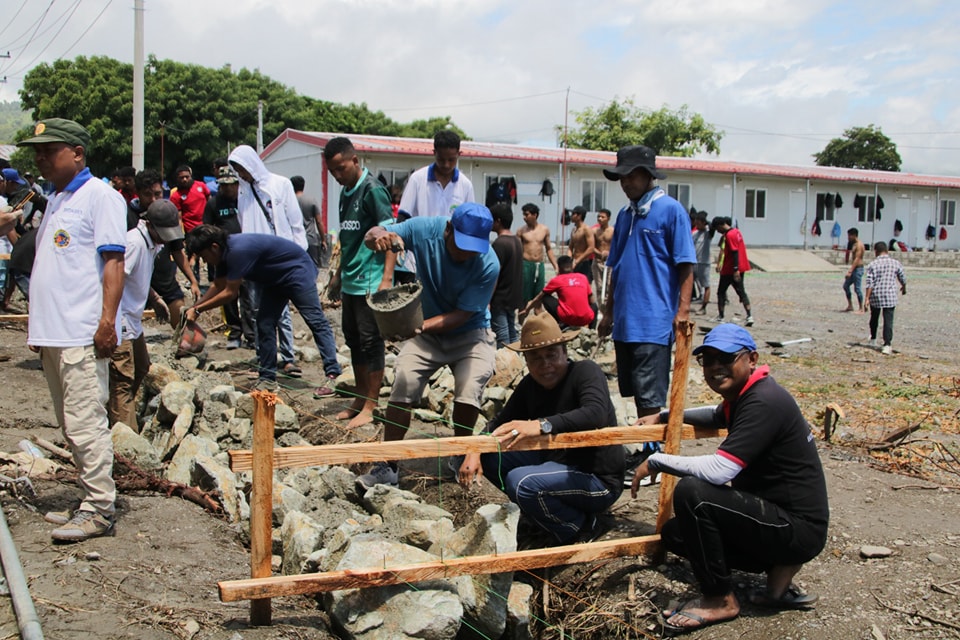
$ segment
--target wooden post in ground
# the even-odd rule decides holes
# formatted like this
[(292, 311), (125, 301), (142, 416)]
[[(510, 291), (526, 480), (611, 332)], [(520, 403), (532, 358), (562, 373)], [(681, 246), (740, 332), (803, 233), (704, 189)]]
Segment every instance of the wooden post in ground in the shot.
[[(675, 344), (674, 367), (669, 396), (669, 417), (664, 445), (664, 452), (673, 455), (679, 454), (681, 440), (689, 362), (692, 349), (692, 339), (696, 323), (689, 321), (678, 323), (675, 336)], [(661, 479), (656, 527), (657, 534), (661, 531), (663, 526), (672, 514), (672, 498), (677, 478), (668, 474), (661, 474)]]
[[(255, 391), (251, 393), (254, 402), (252, 455), (253, 459), (250, 529), (251, 578), (270, 578), (272, 573), (271, 561), (272, 557), (272, 502), (273, 458), (276, 395), (269, 392)], [(269, 598), (250, 600), (250, 621), (252, 626), (269, 626), (272, 620), (271, 602)]]

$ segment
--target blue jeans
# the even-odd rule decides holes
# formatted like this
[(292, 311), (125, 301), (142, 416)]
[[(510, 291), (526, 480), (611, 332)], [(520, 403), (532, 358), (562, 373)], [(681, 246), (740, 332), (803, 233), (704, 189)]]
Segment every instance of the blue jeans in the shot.
[(257, 314), (257, 331), (259, 367), (259, 374), (261, 379), (275, 380), (277, 367), (277, 345), (275, 337), (278, 326), (285, 312), (289, 318), (288, 301), (295, 306), (312, 332), (317, 347), (320, 353), (326, 375), (339, 375), (342, 371), (336, 357), (337, 353), (335, 339), (329, 323), (321, 308), (319, 297), (315, 283), (300, 289), (274, 288), (262, 288), (260, 292), (260, 302)]
[[(279, 356), (282, 364), (295, 362), (292, 317), (286, 305), (279, 319)], [(258, 322), (259, 310), (263, 293), (265, 289), (263, 285), (249, 281), (245, 281), (248, 291), (248, 297), (253, 311), (254, 325)], [(276, 339), (273, 349), (276, 359)], [(254, 326), (254, 330), (259, 336), (259, 330)]]
[(848, 304), (852, 304), (851, 287), (852, 286), (858, 300), (859, 306), (861, 309), (863, 306), (863, 294), (861, 286), (862, 277), (864, 269), (861, 266), (854, 269), (850, 275), (846, 277), (843, 284), (843, 288)]
[(519, 338), (516, 322), (516, 309), (497, 308), (490, 306), (491, 322), (491, 328), (496, 336), (497, 344), (497, 348), (500, 348), (507, 344), (517, 342)]
[(591, 524), (593, 515), (605, 512), (619, 497), (613, 493), (594, 475), (554, 461), (546, 461), (544, 453), (537, 451), (483, 453), (481, 461), (485, 477), (502, 490), (522, 511), (542, 528), (556, 537), (560, 545), (572, 542), (581, 530)]

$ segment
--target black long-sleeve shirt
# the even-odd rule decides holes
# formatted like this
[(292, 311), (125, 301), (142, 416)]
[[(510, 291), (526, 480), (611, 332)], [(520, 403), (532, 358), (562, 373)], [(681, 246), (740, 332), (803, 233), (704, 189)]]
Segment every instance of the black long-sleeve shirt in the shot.
[[(596, 362), (586, 361), (570, 362), (566, 377), (550, 391), (536, 383), (529, 374), (523, 378), (501, 412), (487, 426), (488, 431), (513, 420), (529, 420), (545, 418), (552, 424), (554, 433), (560, 433), (592, 430), (617, 425), (617, 419), (605, 376)], [(617, 496), (622, 492), (625, 461), (624, 451), (621, 445), (608, 446), (550, 450), (544, 452), (547, 459), (574, 467), (581, 471), (594, 474)]]

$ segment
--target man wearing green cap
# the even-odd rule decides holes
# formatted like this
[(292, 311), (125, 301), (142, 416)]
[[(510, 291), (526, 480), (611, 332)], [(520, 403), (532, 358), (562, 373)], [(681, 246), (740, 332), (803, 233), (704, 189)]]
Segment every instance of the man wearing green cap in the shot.
[(119, 343), (118, 309), (124, 285), (124, 258), (126, 234), (126, 203), (121, 195), (93, 176), (86, 166), (86, 155), (91, 142), (89, 133), (78, 123), (56, 117), (38, 122), (33, 136), (17, 144), (34, 148), (36, 167), (56, 187), (36, 236), (36, 256), (31, 276), (28, 345), (40, 354), (58, 423), (73, 454), (83, 498), (76, 512), (50, 512), (45, 519), (60, 526), (50, 534), (56, 542), (74, 542), (114, 533), (115, 489), (112, 476), (113, 450), (107, 415), (109, 359)]

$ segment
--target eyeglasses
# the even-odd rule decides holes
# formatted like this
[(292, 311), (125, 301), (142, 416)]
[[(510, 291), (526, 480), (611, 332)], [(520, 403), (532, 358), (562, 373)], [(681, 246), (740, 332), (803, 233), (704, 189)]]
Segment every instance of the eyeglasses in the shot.
[(713, 353), (709, 352), (697, 354), (696, 359), (700, 366), (713, 366), (714, 364), (727, 365), (731, 365), (744, 354), (751, 352), (747, 349), (743, 349), (733, 353), (719, 352)]

